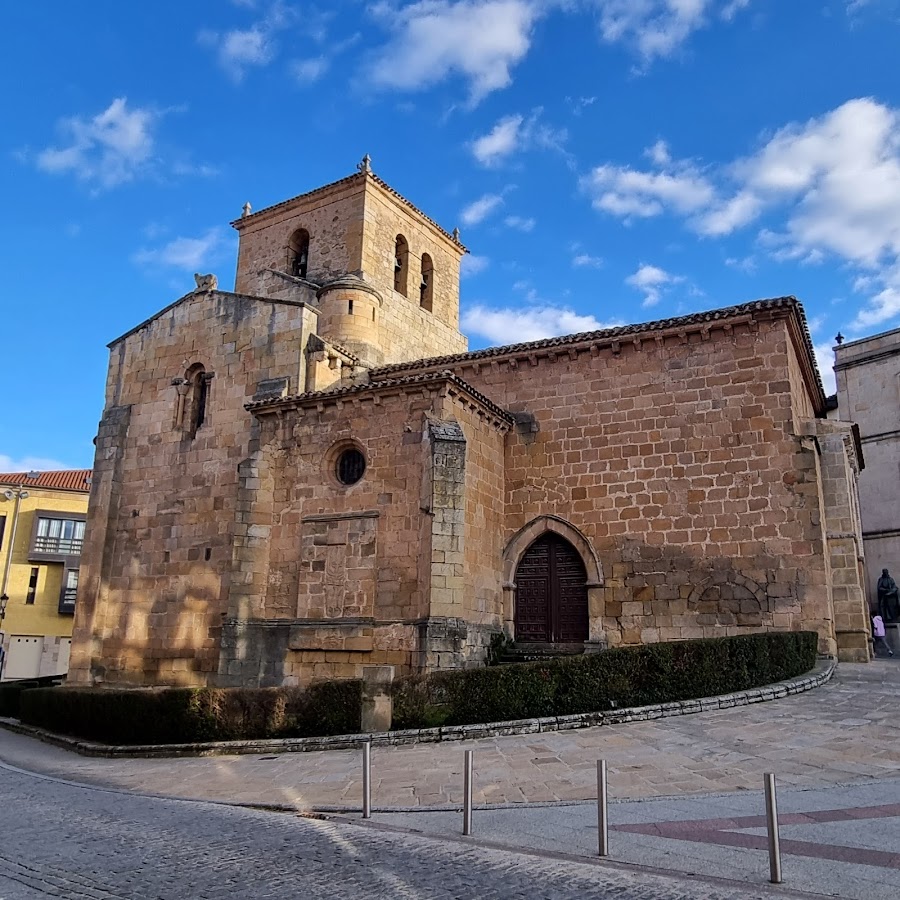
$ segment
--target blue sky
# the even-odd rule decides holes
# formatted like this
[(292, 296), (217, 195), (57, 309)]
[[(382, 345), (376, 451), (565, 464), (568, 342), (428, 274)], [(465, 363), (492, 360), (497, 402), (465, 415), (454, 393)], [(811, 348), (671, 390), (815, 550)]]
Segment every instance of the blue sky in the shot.
[(900, 325), (900, 0), (443, 0), (305, 3), (250, 0), (56, 3), (2, 4), (0, 32), (8, 36), (0, 64), (0, 184), (4, 205), (2, 386), (5, 415), (0, 434), (0, 470), (90, 466), (107, 365), (106, 343), (192, 288), (192, 272), (215, 272), (223, 289), (232, 288), (237, 238), (228, 225), (248, 199), (258, 209), (345, 176), (367, 152), (377, 173), (449, 230), (458, 225), (469, 249), (462, 285), (462, 323), (473, 348), (674, 315), (766, 297), (794, 294), (805, 303), (828, 387), (832, 337), (868, 335)]

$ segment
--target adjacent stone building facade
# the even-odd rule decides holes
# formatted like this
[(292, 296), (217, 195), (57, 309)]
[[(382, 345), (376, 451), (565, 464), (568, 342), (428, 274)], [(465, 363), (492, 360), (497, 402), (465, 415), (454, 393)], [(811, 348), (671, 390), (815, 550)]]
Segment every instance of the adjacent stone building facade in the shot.
[(883, 568), (888, 568), (895, 577), (900, 577), (900, 328), (834, 347), (839, 420), (856, 423), (865, 456), (865, 470), (859, 477), (859, 499), (866, 564), (868, 597), (872, 612), (878, 609), (876, 584)]
[(859, 463), (849, 424), (829, 422), (802, 307), (794, 298), (767, 300), (685, 317), (468, 353), (459, 328), (459, 265), (466, 248), (374, 175), (365, 159), (354, 176), (235, 221), (240, 237), (236, 292), (219, 291), (211, 278), (198, 278), (198, 288), (111, 344), (111, 365), (99, 433), (70, 678), (79, 683), (266, 685), (359, 675), (365, 665), (388, 664), (403, 673), (482, 664), (494, 636), (597, 651), (613, 646), (776, 629), (816, 629), (822, 653), (868, 660), (865, 597), (853, 543), (860, 538), (855, 489)]

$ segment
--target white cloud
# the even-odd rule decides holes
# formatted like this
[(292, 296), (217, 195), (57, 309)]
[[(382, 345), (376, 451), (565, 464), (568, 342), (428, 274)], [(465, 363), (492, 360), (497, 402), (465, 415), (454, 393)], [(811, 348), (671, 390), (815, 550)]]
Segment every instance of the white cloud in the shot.
[(210, 177), (214, 177), (220, 174), (220, 169), (215, 166), (203, 163), (199, 163), (195, 164), (188, 160), (180, 160), (172, 163), (171, 170), (174, 175), (183, 176)]
[(792, 245), (803, 251), (817, 247), (872, 266), (887, 254), (896, 257), (900, 252), (900, 113), (870, 99), (857, 99), (846, 103), (822, 117), (800, 125), (790, 125), (778, 132), (758, 154), (738, 163), (735, 170), (762, 204), (773, 205), (788, 201), (795, 204), (787, 220), (786, 236)]
[(330, 66), (330, 62), (328, 58), (324, 56), (319, 56), (302, 60), (296, 60), (291, 64), (290, 69), (292, 76), (301, 84), (311, 84), (317, 81), (326, 73)]
[(750, 0), (730, 0), (721, 11), (721, 17), (723, 20), (730, 21), (742, 10), (748, 7), (750, 3)]
[(667, 142), (663, 140), (658, 140), (655, 144), (645, 150), (644, 155), (650, 159), (655, 164), (661, 167), (669, 165), (672, 160)]
[(525, 232), (532, 232), (536, 224), (536, 220), (531, 217), (523, 217), (512, 215), (506, 217), (504, 221), (507, 226), (514, 229)]
[(758, 268), (757, 260), (754, 256), (750, 255), (745, 257), (729, 257), (725, 259), (725, 264), (730, 267), (738, 270), (747, 274), (752, 274), (756, 272)]
[[(280, 2), (275, 2), (264, 17), (246, 29), (236, 29), (224, 32), (204, 29), (198, 34), (198, 42), (214, 49), (220, 65), (235, 82), (241, 82), (251, 67), (264, 67), (273, 61), (278, 52), (277, 33), (290, 25), (294, 19), (295, 15), (291, 8), (284, 5)], [(247, 2), (246, 6), (250, 7), (254, 5)]]
[(577, 268), (602, 268), (605, 263), (604, 258), (584, 253), (577, 253), (572, 260), (572, 265)]
[(836, 393), (836, 383), (835, 374), (833, 369), (835, 358), (831, 343), (826, 342), (822, 343), (814, 344), (814, 353), (817, 364), (822, 380), (826, 396)]
[(708, 236), (717, 236), (729, 234), (738, 228), (754, 220), (759, 214), (763, 206), (761, 200), (751, 191), (742, 190), (729, 200), (715, 204), (697, 220), (696, 227), (699, 232)]
[(858, 289), (868, 291), (874, 287), (875, 291), (868, 299), (867, 303), (858, 313), (852, 324), (852, 328), (857, 331), (865, 331), (900, 316), (900, 263), (896, 263), (880, 271), (875, 276), (857, 282)]
[(565, 98), (571, 109), (574, 116), (581, 116), (584, 110), (593, 105), (597, 101), (597, 96), (581, 96), (576, 98), (570, 97)]
[(390, 2), (378, 2), (370, 9), (393, 33), (391, 40), (378, 51), (370, 66), (369, 76), (377, 86), (402, 90), (417, 90), (440, 82), (453, 75), (460, 75), (468, 81), (470, 101), (474, 104), (493, 91), (504, 88), (511, 83), (510, 69), (528, 53), (532, 28), (539, 15), (538, 5), (530, 0), (421, 0), (403, 7)]
[(608, 43), (622, 42), (633, 46), (646, 65), (658, 58), (670, 57), (694, 31), (707, 25), (713, 16), (729, 22), (750, 0), (593, 0), (599, 11), (600, 36)]
[(481, 197), (464, 208), (461, 214), (461, 220), (464, 225), (470, 226), (480, 223), (498, 209), (504, 202), (501, 195), (493, 194), (486, 194)]
[(75, 466), (50, 458), (35, 456), (14, 457), (6, 454), (0, 454), (0, 473), (4, 474), (25, 473), (32, 471), (58, 471), (76, 468), (90, 468), (91, 462), (79, 466)]
[(496, 344), (510, 344), (538, 340), (544, 338), (614, 327), (620, 323), (603, 323), (593, 316), (579, 314), (570, 309), (550, 305), (544, 306), (535, 305), (525, 308), (493, 308), (478, 304), (465, 310), (461, 319), (463, 332), (480, 335)]
[(466, 254), (463, 258), (461, 264), (461, 276), (464, 277), (474, 276), (485, 270), (489, 265), (489, 259), (484, 256), (479, 256), (470, 254)]
[(103, 188), (111, 188), (130, 181), (147, 169), (152, 159), (154, 144), (153, 130), (161, 114), (149, 108), (129, 108), (125, 97), (115, 99), (104, 111), (89, 119), (73, 117), (60, 122), (61, 130), (67, 135), (68, 143), (61, 147), (48, 147), (37, 155), (36, 164), (39, 169), (52, 174), (71, 173), (81, 180)]
[(534, 148), (555, 150), (567, 155), (564, 148), (569, 133), (564, 129), (555, 129), (541, 122), (543, 107), (536, 107), (528, 117), (521, 115), (512, 115), (500, 119), (491, 131), (473, 141), (469, 146), (478, 163), (489, 167), (497, 164), (514, 154), (518, 154)]
[(671, 274), (660, 268), (646, 264), (642, 264), (635, 273), (625, 279), (626, 283), (644, 293), (643, 306), (648, 307), (656, 305), (660, 300), (665, 289), (670, 286), (684, 281), (684, 277)]
[(854, 288), (869, 298), (853, 324), (856, 329), (867, 329), (900, 316), (900, 111), (868, 98), (853, 99), (821, 116), (802, 123), (792, 123), (775, 132), (757, 151), (728, 165), (703, 168), (691, 160), (675, 161), (657, 145), (647, 152), (656, 167), (646, 172), (609, 163), (597, 167), (582, 180), (582, 188), (591, 196), (594, 207), (628, 220), (671, 212), (683, 216), (694, 232), (717, 238), (767, 218), (758, 235), (759, 244), (776, 260), (818, 264), (832, 257), (847, 263), (858, 277)]
[(132, 255), (132, 260), (140, 266), (165, 266), (190, 271), (203, 269), (213, 259), (224, 242), (221, 232), (215, 228), (196, 238), (178, 237), (159, 248), (151, 249), (143, 248)]
[(501, 119), (488, 134), (484, 135), (472, 142), (471, 147), (472, 152), (476, 159), (484, 165), (490, 165), (518, 150), (520, 140), (519, 131), (525, 117), (521, 115), (512, 115)]
[(588, 175), (581, 179), (581, 187), (591, 195), (594, 207), (626, 219), (655, 217), (662, 214), (667, 207), (681, 213), (692, 213), (708, 207), (715, 197), (715, 188), (700, 171), (686, 162), (671, 172), (646, 172), (627, 167), (621, 167), (608, 164), (596, 167)]

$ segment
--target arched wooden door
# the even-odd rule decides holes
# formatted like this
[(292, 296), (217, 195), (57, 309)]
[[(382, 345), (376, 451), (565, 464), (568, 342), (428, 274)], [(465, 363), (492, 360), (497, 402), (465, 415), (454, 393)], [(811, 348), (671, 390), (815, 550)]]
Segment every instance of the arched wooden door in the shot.
[(534, 541), (523, 555), (516, 570), (515, 639), (521, 643), (578, 643), (588, 640), (588, 604), (586, 571), (582, 559), (570, 543), (556, 534), (548, 533)]

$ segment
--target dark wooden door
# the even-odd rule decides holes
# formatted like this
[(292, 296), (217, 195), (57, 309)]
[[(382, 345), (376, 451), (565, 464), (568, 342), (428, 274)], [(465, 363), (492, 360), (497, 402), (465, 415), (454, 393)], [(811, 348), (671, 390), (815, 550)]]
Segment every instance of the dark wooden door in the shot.
[(579, 643), (588, 639), (588, 606), (585, 568), (579, 555), (566, 540), (554, 534), (547, 534), (538, 539), (527, 549), (518, 566), (515, 578), (516, 589), (515, 634), (518, 643)]

